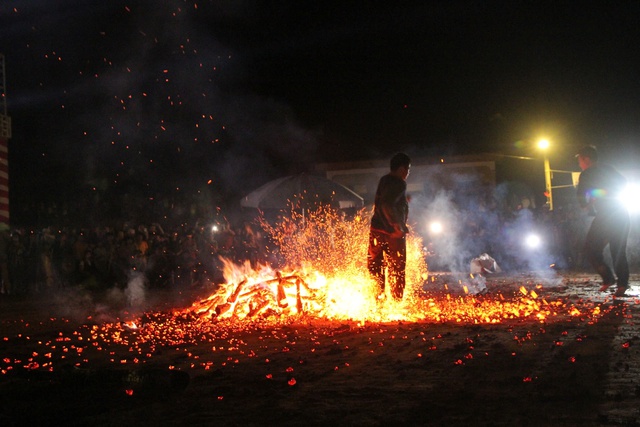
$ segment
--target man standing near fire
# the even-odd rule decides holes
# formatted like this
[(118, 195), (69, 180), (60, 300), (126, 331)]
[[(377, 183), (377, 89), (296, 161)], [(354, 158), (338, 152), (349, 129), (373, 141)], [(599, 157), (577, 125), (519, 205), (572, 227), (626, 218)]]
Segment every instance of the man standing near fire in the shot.
[[(626, 184), (626, 180), (613, 166), (598, 163), (598, 154), (596, 148), (592, 146), (585, 146), (580, 149), (577, 155), (579, 165), (582, 170), (577, 188), (577, 196), (581, 207), (589, 209), (590, 214), (594, 217), (586, 237), (584, 247), (585, 255), (592, 266), (604, 281), (599, 291), (604, 292), (617, 281), (615, 296), (623, 296), (628, 288), (629, 274), (629, 268), (626, 253), (627, 242), (630, 226), (629, 214), (620, 196)], [(604, 250), (608, 243), (615, 274), (605, 262), (604, 255)]]
[(411, 161), (408, 155), (404, 153), (397, 153), (390, 159), (390, 172), (380, 179), (375, 196), (374, 210), (371, 221), (368, 256), (367, 260), (369, 272), (377, 282), (379, 293), (378, 299), (383, 299), (385, 294), (385, 266), (388, 270), (390, 294), (397, 301), (402, 300), (405, 284), (406, 248), (406, 242), (408, 210), (408, 202), (406, 192), (406, 180), (410, 171)]

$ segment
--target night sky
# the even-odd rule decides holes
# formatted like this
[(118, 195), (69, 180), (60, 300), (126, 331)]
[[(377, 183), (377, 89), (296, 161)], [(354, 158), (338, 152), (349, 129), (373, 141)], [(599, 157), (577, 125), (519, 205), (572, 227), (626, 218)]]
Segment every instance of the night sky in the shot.
[(156, 198), (171, 192), (211, 191), (227, 198), (239, 197), (271, 178), (310, 169), (314, 163), (387, 157), (400, 149), (417, 156), (440, 156), (486, 152), (527, 156), (536, 155), (531, 143), (543, 135), (554, 143), (553, 161), (571, 158), (577, 146), (588, 143), (597, 145), (606, 159), (628, 163), (639, 156), (640, 114), (640, 2), (399, 1), (382, 1), (138, 0), (2, 0), (0, 7), (0, 50), (5, 56), (9, 116), (13, 119), (13, 137), (10, 141), (12, 194), (18, 201), (36, 197), (58, 199), (95, 192), (107, 195), (134, 193)]

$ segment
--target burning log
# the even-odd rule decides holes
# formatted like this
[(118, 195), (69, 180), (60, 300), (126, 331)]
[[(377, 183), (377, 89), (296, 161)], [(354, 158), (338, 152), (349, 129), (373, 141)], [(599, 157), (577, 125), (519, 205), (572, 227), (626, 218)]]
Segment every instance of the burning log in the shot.
[(254, 306), (251, 306), (248, 315), (248, 317), (254, 317), (258, 315), (264, 311), (270, 304), (271, 303), (267, 300), (263, 300), (262, 302)]
[(232, 306), (232, 305), (228, 303), (224, 303), (215, 307), (214, 314), (215, 312), (215, 317), (218, 317), (224, 314), (230, 310)]
[[(303, 278), (296, 274), (283, 275), (280, 271), (274, 273), (276, 277), (272, 279), (259, 281), (251, 284), (246, 277), (235, 286), (232, 294), (225, 299), (223, 291), (202, 301), (192, 310), (202, 318), (209, 314), (214, 318), (230, 317), (242, 314), (246, 317), (252, 318), (269, 311), (269, 307), (273, 308), (272, 312), (277, 313), (289, 310), (291, 302), (289, 298), (296, 297), (295, 312), (302, 313), (304, 309), (303, 298), (313, 300), (317, 299), (316, 292), (310, 288)], [(295, 297), (292, 292), (287, 290), (294, 288)], [(230, 284), (227, 289), (234, 285)]]
[(247, 282), (247, 279), (245, 279), (239, 283), (234, 292), (227, 300), (228, 301), (226, 302), (231, 304), (235, 303), (243, 287)]
[(215, 307), (215, 314), (217, 318), (227, 312), (233, 307), (237, 300), (243, 287), (247, 283), (247, 279), (245, 279), (239, 283), (236, 288), (232, 295), (228, 298), (226, 302)]
[(303, 309), (302, 304), (300, 292), (300, 285), (302, 281), (299, 277), (297, 280), (296, 278), (296, 307), (299, 313), (302, 313)]
[(284, 285), (286, 282), (286, 280), (282, 278), (282, 276), (280, 272), (276, 272), (278, 282), (277, 287), (277, 303), (280, 308), (285, 308), (289, 305), (286, 301), (286, 294), (284, 289)]

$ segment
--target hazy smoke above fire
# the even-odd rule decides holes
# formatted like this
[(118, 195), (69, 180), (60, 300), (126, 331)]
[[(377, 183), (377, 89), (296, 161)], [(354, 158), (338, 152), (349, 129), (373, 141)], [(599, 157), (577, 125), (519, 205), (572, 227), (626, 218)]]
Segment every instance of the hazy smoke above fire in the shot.
[[(48, 189), (68, 188), (69, 193), (90, 190), (97, 196), (109, 197), (120, 194), (133, 194), (152, 197), (173, 192), (193, 192), (206, 187), (223, 196), (240, 195), (281, 174), (285, 168), (303, 168), (314, 159), (317, 147), (316, 135), (301, 125), (288, 105), (258, 93), (249, 77), (252, 61), (264, 52), (244, 48), (242, 55), (235, 51), (232, 41), (220, 39), (225, 19), (250, 21), (252, 5), (241, 2), (203, 3), (191, 8), (182, 1), (128, 3), (117, 1), (108, 4), (92, 4), (75, 9), (56, 6), (54, 11), (43, 5), (21, 8), (19, 18), (34, 17), (33, 25), (15, 25), (5, 31), (24, 32), (23, 38), (37, 40), (29, 45), (34, 58), (41, 58), (42, 63), (32, 65), (29, 75), (15, 76), (15, 58), (9, 57), (9, 76), (29, 81), (12, 87), (29, 87), (25, 92), (14, 91), (9, 98), (10, 108), (16, 117), (25, 112), (42, 124), (38, 129), (47, 129), (46, 134), (30, 134), (21, 137), (47, 142), (36, 156), (28, 153), (35, 170), (64, 170), (65, 174), (48, 174)], [(17, 119), (14, 124), (16, 139), (23, 133), (42, 132), (28, 129), (29, 124)], [(64, 175), (64, 186), (53, 183), (58, 175)], [(69, 29), (62, 36), (58, 28)], [(97, 20), (98, 27), (89, 24)]]
[[(428, 252), (427, 259), (430, 271), (469, 272), (470, 262), (485, 253), (494, 258), (503, 270), (528, 270), (542, 273), (549, 270), (549, 266), (555, 261), (552, 252), (552, 236), (543, 221), (536, 217), (531, 205), (527, 203), (529, 199), (513, 192), (508, 182), (491, 189), (476, 179), (470, 179), (469, 175), (460, 176), (453, 174), (449, 188), (439, 188), (430, 195), (421, 195), (412, 198), (411, 217), (417, 228), (417, 232), (423, 235)], [(533, 248), (526, 245), (526, 237), (533, 233), (541, 239), (541, 247)], [(519, 199), (519, 203), (514, 202), (515, 197)]]

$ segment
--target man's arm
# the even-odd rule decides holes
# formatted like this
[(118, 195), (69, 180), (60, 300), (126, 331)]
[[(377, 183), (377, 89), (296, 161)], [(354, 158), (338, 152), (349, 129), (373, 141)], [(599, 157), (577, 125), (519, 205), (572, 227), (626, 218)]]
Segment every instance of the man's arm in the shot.
[(576, 194), (578, 202), (581, 208), (586, 208), (589, 204), (587, 200), (587, 180), (588, 182), (587, 174), (583, 171), (579, 177), (579, 181), (577, 187)]

